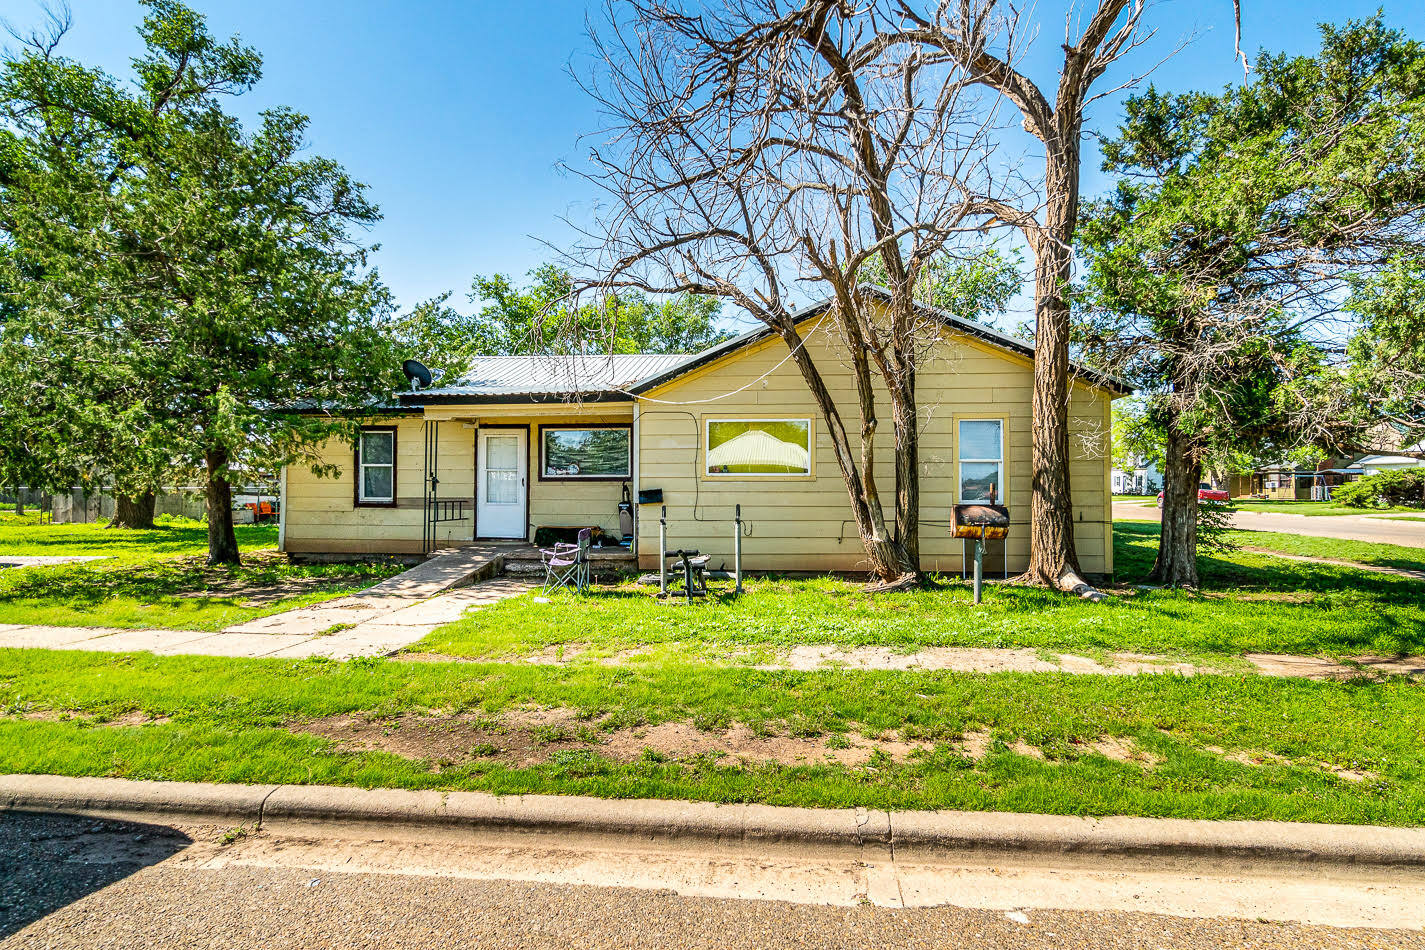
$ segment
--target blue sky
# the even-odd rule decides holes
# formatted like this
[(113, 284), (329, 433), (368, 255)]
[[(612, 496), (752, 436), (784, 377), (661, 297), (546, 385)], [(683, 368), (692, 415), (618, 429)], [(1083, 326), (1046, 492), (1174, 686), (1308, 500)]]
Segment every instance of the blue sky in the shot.
[[(585, 14), (599, 9), (578, 0), (529, 3), (445, 0), (190, 0), (218, 35), (238, 34), (265, 56), (265, 76), (258, 89), (233, 104), (246, 117), (269, 105), (286, 104), (310, 115), (312, 151), (337, 159), (368, 185), (386, 217), (371, 233), (381, 273), (405, 306), (444, 290), (454, 290), (461, 304), (473, 275), (499, 272), (521, 275), (548, 257), (539, 240), (568, 240), (560, 216), (578, 216), (594, 197), (587, 184), (556, 167), (583, 155), (578, 136), (597, 128), (598, 117), (567, 71), (586, 54)], [(1194, 43), (1154, 72), (1152, 82), (1167, 89), (1215, 88), (1242, 78), (1233, 56), (1231, 0), (1168, 0), (1151, 7), (1148, 16), (1160, 28), (1157, 37), (1105, 78), (1112, 86), (1162, 58), (1185, 37), (1196, 34)], [(1271, 0), (1243, 0), (1244, 48), (1309, 52), (1317, 43), (1315, 23), (1371, 15), (1378, 3)], [(74, 26), (64, 48), (68, 55), (126, 76), (128, 60), (140, 50), (134, 29), (142, 14), (132, 0), (70, 0)], [(1045, 87), (1056, 81), (1066, 4), (1045, 0), (1035, 10), (1042, 29), (1025, 67)], [(1383, 7), (1390, 24), (1425, 39), (1425, 6), (1395, 0)], [(41, 21), (36, 0), (0, 0), (0, 15), (22, 30)], [(1117, 119), (1117, 98), (1098, 103), (1086, 127), (1111, 131)], [(1105, 186), (1089, 148), (1083, 194), (1092, 195)]]

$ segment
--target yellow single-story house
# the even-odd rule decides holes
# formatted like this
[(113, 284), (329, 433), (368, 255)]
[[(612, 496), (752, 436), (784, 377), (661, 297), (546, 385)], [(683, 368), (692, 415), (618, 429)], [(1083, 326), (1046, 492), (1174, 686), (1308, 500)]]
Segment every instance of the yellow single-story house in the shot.
[[(607, 544), (644, 570), (657, 568), (660, 518), (666, 509), (666, 548), (695, 548), (711, 556), (710, 567), (732, 566), (737, 505), (741, 513), (742, 567), (752, 571), (861, 571), (866, 566), (844, 482), (815, 403), (782, 338), (763, 328), (693, 355), (511, 356), (479, 358), (458, 379), (398, 395), (398, 403), (364, 427), (357, 445), (328, 443), (323, 458), (341, 467), (340, 477), (319, 478), (303, 465), (282, 472), (280, 548), (294, 555), (374, 553), (411, 554), (492, 539), (529, 543), (593, 526)], [(1033, 345), (942, 311), (924, 308), (939, 335), (918, 367), (922, 567), (954, 573), (963, 569), (964, 543), (949, 536), (950, 506), (995, 497), (1012, 515), (1008, 541), (990, 542), (986, 569), (1019, 572), (1028, 564)], [(1077, 550), (1086, 573), (1111, 574), (1110, 403), (1129, 390), (1120, 382), (1076, 366), (1071, 387), (1071, 480)], [(859, 423), (855, 387), (827, 301), (799, 312), (799, 331), (824, 377), (855, 445)], [(876, 478), (889, 506), (895, 490), (889, 404), (878, 403), (885, 420), (878, 433)], [(620, 502), (630, 499), (633, 527), (626, 538)]]

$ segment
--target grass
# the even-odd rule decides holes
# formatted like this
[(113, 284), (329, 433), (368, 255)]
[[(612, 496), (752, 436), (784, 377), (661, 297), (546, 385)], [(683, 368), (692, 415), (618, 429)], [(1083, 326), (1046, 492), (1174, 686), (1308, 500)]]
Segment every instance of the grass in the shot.
[[(33, 515), (17, 521), (11, 513), (8, 520), (0, 520), (0, 554), (41, 556), (98, 555), (106, 557), (105, 565), (141, 564), (168, 557), (206, 554), (208, 546), (206, 523), (190, 519), (160, 515), (153, 530), (109, 528), (104, 523), (40, 525)], [(270, 524), (235, 525), (239, 547), (245, 554), (274, 548), (277, 540), (277, 526)]]
[(1328, 501), (1258, 500), (1236, 499), (1233, 503), (1237, 510), (1268, 513), (1291, 514), (1310, 516), (1355, 516), (1413, 512), (1420, 513), (1419, 509), (1400, 506), (1385, 508), (1358, 508)]
[(97, 524), (64, 525), (0, 522), (0, 553), (32, 555), (106, 555), (104, 560), (77, 564), (0, 570), (0, 623), (72, 626), (216, 630), (281, 611), (312, 604), (365, 588), (401, 570), (393, 561), (364, 564), (295, 565), (270, 553), (277, 534), (272, 525), (243, 525), (235, 527), (245, 563), (240, 567), (207, 567), (202, 561), (207, 548), (206, 526), (190, 519), (162, 519), (154, 530), (110, 529)]
[[(528, 665), (240, 660), (28, 650), (0, 654), (0, 771), (191, 781), (305, 783), (739, 801), (822, 807), (957, 808), (1062, 813), (1425, 824), (1425, 692), (1411, 682), (1323, 683), (1253, 677), (1105, 677), (1040, 674), (750, 671), (677, 663), (618, 669), (594, 665), (560, 669)], [(283, 728), (293, 722), (355, 712), (379, 718), (435, 710), (491, 716), (529, 706), (577, 710), (593, 731), (666, 722), (751, 723), (760, 729), (826, 736), (829, 749), (850, 731), (869, 736), (894, 733), (933, 744), (902, 762), (876, 757), (869, 766), (736, 764), (708, 756), (680, 759), (647, 753), (637, 761), (620, 763), (589, 749), (566, 749), (526, 768), (479, 760), (454, 768), (383, 752), (341, 751), (329, 740)], [(1104, 736), (1125, 737), (1161, 761), (1151, 769), (1084, 751), (1087, 743)], [(951, 739), (983, 728), (995, 738), (988, 753), (977, 761), (955, 752)], [(1208, 747), (1279, 756), (1254, 765), (1231, 761)], [(164, 719), (147, 725), (107, 726), (104, 721), (133, 711)], [(1009, 749), (1019, 739), (1043, 748), (1047, 762)], [(1330, 772), (1333, 767), (1367, 771), (1368, 779), (1351, 782)]]
[[(939, 646), (1008, 647), (1083, 653), (1129, 650), (1224, 663), (1250, 652), (1333, 655), (1425, 653), (1425, 588), (1416, 580), (1362, 572), (1350, 568), (1290, 562), (1264, 554), (1237, 552), (1203, 557), (1204, 593), (1122, 588), (1109, 601), (1097, 605), (1042, 589), (992, 586), (980, 608), (972, 608), (970, 587), (957, 579), (936, 590), (868, 596), (855, 584), (830, 578), (807, 580), (754, 580), (740, 599), (721, 594), (693, 607), (658, 602), (645, 587), (631, 585), (601, 590), (575, 603), (568, 594), (541, 601), (532, 594), (499, 602), (431, 633), (410, 650), (493, 659), (575, 644), (589, 646), (589, 659), (651, 644), (712, 659), (729, 654), (755, 655), (804, 643), (887, 646), (903, 650)], [(1155, 523), (1132, 522), (1115, 525), (1115, 559), (1122, 577), (1141, 577), (1150, 569), (1159, 531)], [(1325, 550), (1343, 556), (1338, 542), (1323, 548), (1310, 543), (1323, 540), (1249, 532), (1252, 542), (1306, 554)]]
[[(707, 661), (730, 650), (751, 653), (800, 642), (1025, 645), (1046, 651), (1151, 648), (1224, 656), (1267, 645), (1304, 652), (1420, 651), (1425, 641), (1425, 611), (1418, 581), (1240, 553), (1205, 558), (1208, 593), (1132, 592), (1097, 606), (1050, 592), (997, 588), (974, 610), (965, 586), (869, 598), (838, 580), (756, 581), (746, 597), (691, 606), (658, 604), (645, 589), (620, 588), (582, 600), (517, 598), (481, 610), (421, 645), (495, 657), (552, 643), (589, 642), (608, 652), (624, 644), (646, 652), (615, 664), (576, 662), (556, 667), (524, 663), (272, 660), (0, 649), (0, 772), (246, 783), (284, 783), (689, 799), (823, 807), (944, 808), (1083, 814), (1425, 825), (1425, 688), (1403, 679), (1318, 682), (1236, 673), (1188, 677), (848, 670), (762, 670)], [(357, 748), (301, 728), (329, 717), (352, 716), (395, 727), (406, 717), (428, 717), (437, 723), (500, 722), (531, 709), (570, 710), (574, 726), (534, 730), (551, 751), (526, 764), (499, 758), (494, 744), (477, 743), (455, 758)], [(793, 764), (646, 749), (630, 761), (606, 752), (603, 739), (674, 723), (714, 735), (737, 723), (760, 735), (794, 737), (828, 753)], [(188, 562), (182, 558), (90, 572), (72, 585), (112, 584), (97, 600), (153, 599), (152, 591), (125, 591), (125, 584), (152, 583), (156, 562), (182, 576)], [(1116, 526), (1119, 569), (1141, 573), (1151, 561), (1157, 525), (1130, 522)], [(1148, 761), (1122, 761), (1093, 750), (1106, 737), (1133, 747)], [(875, 748), (865, 765), (838, 764), (830, 755), (865, 742)], [(985, 737), (982, 756), (962, 743), (971, 734)], [(907, 756), (888, 752), (894, 742), (916, 744)]]
[[(1382, 543), (1258, 531), (1233, 531), (1229, 536), (1232, 541), (1243, 546), (1263, 548), (1280, 553), (1347, 561), (1369, 565), (1419, 571), (1425, 571), (1425, 548), (1412, 547)], [(1128, 527), (1121, 523), (1115, 525), (1115, 531)], [(1156, 539), (1156, 524), (1152, 533)], [(1135, 526), (1145, 522), (1134, 522)]]

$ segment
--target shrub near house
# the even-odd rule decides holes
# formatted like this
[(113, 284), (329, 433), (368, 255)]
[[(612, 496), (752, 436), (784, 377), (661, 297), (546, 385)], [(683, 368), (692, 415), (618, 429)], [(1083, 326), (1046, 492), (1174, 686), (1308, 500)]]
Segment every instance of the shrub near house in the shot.
[(1393, 471), (1383, 471), (1336, 488), (1333, 495), (1335, 501), (1348, 506), (1361, 508), (1405, 506), (1416, 507), (1425, 507), (1425, 469), (1405, 469)]

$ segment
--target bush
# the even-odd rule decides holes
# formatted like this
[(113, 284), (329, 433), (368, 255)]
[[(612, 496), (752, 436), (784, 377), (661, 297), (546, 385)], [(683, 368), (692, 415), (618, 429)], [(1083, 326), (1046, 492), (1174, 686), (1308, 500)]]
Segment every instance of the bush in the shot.
[(1238, 509), (1229, 502), (1201, 502), (1198, 507), (1197, 550), (1227, 553), (1236, 550), (1239, 546), (1230, 533), (1234, 530), (1231, 519)]
[(1362, 508), (1402, 506), (1425, 507), (1425, 469), (1418, 468), (1383, 472), (1365, 477), (1334, 489), (1332, 499), (1346, 506)]

